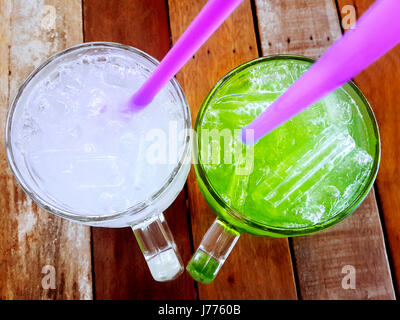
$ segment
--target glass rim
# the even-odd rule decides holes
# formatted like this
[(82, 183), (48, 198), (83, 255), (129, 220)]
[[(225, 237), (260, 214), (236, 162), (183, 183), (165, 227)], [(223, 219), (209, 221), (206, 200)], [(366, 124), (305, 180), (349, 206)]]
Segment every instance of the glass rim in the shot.
[(189, 106), (183, 90), (174, 76), (170, 81), (178, 97), (178, 101), (183, 109), (184, 124), (185, 128), (184, 147), (177, 164), (161, 187), (147, 198), (124, 210), (115, 212), (107, 215), (82, 215), (77, 213), (79, 211), (56, 208), (33, 191), (25, 181), (14, 160), (12, 142), (12, 136), (11, 132), (12, 128), (13, 118), (18, 102), (25, 89), (32, 80), (45, 68), (54, 61), (68, 54), (82, 49), (99, 48), (118, 49), (127, 51), (145, 59), (156, 67), (160, 62), (153, 57), (139, 49), (124, 44), (102, 41), (97, 42), (88, 42), (75, 45), (60, 51), (47, 59), (39, 66), (33, 70), (19, 87), (15, 96), (11, 102), (9, 107), (5, 129), (5, 143), (7, 160), (17, 182), (26, 194), (38, 205), (42, 208), (60, 217), (82, 223), (98, 223), (116, 220), (123, 217), (133, 215), (142, 211), (147, 208), (163, 194), (173, 182), (175, 178), (182, 169), (189, 152), (190, 144), (190, 136), (189, 132), (191, 128), (191, 118)]
[(202, 164), (198, 146), (201, 145), (200, 135), (198, 131), (201, 122), (210, 102), (218, 90), (229, 80), (238, 73), (250, 67), (267, 61), (278, 60), (298, 60), (313, 63), (317, 60), (306, 56), (287, 54), (278, 54), (261, 57), (247, 62), (235, 68), (230, 71), (218, 81), (210, 91), (202, 103), (195, 121), (194, 130), (196, 133), (196, 138), (193, 142), (193, 150), (196, 172), (212, 197), (230, 216), (242, 223), (251, 227), (265, 232), (277, 234), (284, 236), (295, 236), (314, 233), (325, 229), (338, 223), (354, 212), (365, 199), (372, 187), (376, 178), (379, 167), (381, 156), (381, 143), (378, 125), (372, 109), (367, 99), (353, 81), (346, 82), (350, 87), (358, 96), (365, 107), (368, 115), (371, 120), (375, 136), (377, 140), (374, 161), (371, 173), (364, 187), (350, 204), (338, 214), (331, 218), (321, 223), (306, 227), (294, 228), (284, 228), (266, 224), (262, 224), (246, 217), (243, 213), (226, 203), (212, 184), (208, 177)]

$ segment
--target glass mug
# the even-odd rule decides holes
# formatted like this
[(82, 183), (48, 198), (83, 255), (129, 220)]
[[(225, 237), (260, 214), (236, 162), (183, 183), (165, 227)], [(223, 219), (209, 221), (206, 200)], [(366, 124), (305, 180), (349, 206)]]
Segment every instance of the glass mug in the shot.
[[(176, 79), (172, 79), (164, 89), (173, 108), (174, 116), (185, 132), (179, 141), (178, 149), (175, 163), (169, 167), (168, 172), (164, 174), (167, 178), (162, 181), (156, 181), (157, 188), (151, 192), (147, 192), (142, 200), (132, 204), (128, 207), (105, 214), (100, 215), (95, 212), (83, 211), (78, 205), (64, 202), (54, 197), (51, 188), (46, 190), (46, 185), (41, 182), (41, 176), (32, 168), (30, 150), (22, 152), (19, 144), (19, 134), (18, 120), (24, 117), (24, 107), (35, 116), (35, 111), (29, 111), (31, 95), (39, 87), (44, 85), (43, 81), (50, 78), (50, 86), (53, 72), (55, 82), (59, 77), (58, 70), (67, 62), (72, 64), (79, 60), (84, 64), (88, 62), (81, 59), (97, 59), (94, 68), (101, 68), (106, 56), (113, 65), (107, 65), (111, 71), (120, 68), (137, 72), (142, 76), (147, 76), (158, 66), (158, 61), (147, 54), (135, 48), (115, 43), (101, 42), (94, 42), (77, 45), (60, 52), (50, 58), (40, 66), (25, 80), (11, 104), (7, 119), (5, 140), (8, 161), (17, 181), (24, 191), (30, 197), (42, 208), (55, 215), (72, 221), (91, 226), (116, 228), (130, 226), (133, 231), (153, 277), (156, 281), (165, 281), (174, 279), (183, 272), (182, 262), (172, 235), (162, 213), (173, 202), (184, 186), (190, 167), (190, 135), (191, 123), (189, 107), (184, 94)], [(72, 90), (61, 76), (59, 84), (62, 92)], [(114, 163), (105, 163), (105, 168), (114, 170)], [(79, 98), (83, 99), (87, 92), (81, 92)], [(93, 162), (88, 165), (104, 165), (99, 162)], [(103, 74), (108, 77), (113, 76), (107, 72)], [(27, 135), (34, 135), (32, 129)], [(82, 174), (90, 167), (82, 170)], [(111, 175), (110, 179), (117, 179)], [(65, 157), (69, 156), (66, 151)], [(52, 162), (51, 166), (56, 164)]]
[[(348, 216), (360, 205), (370, 190), (377, 174), (380, 158), (380, 141), (378, 127), (369, 103), (353, 82), (347, 84), (272, 132), (252, 146), (242, 146), (240, 129), (250, 122), (292, 84), (315, 61), (305, 57), (289, 55), (277, 55), (254, 60), (237, 67), (221, 79), (210, 92), (203, 102), (195, 122), (194, 157), (196, 178), (205, 199), (216, 214), (217, 218), (204, 237), (186, 269), (195, 280), (205, 283), (212, 283), (242, 232), (260, 236), (287, 237), (311, 234), (334, 225)], [(254, 154), (248, 172), (240, 173), (236, 170), (246, 164), (244, 151)], [(238, 150), (236, 161), (220, 162), (226, 151)], [(220, 129), (216, 139), (210, 133), (212, 129)], [(219, 146), (214, 158), (211, 149)], [(229, 136), (234, 130), (238, 131), (237, 135)]]

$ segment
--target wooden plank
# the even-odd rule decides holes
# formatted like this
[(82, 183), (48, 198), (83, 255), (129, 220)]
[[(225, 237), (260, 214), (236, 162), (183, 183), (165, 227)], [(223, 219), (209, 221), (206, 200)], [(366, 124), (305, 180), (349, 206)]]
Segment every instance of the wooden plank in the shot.
[[(400, 166), (398, 165), (400, 156), (400, 151), (396, 144), (400, 139), (400, 133), (398, 129), (400, 121), (400, 116), (399, 112), (400, 100), (399, 90), (400, 84), (400, 46), (398, 46), (355, 78), (356, 84), (360, 87), (372, 106), (380, 128), (382, 148), (382, 159), (377, 179), (377, 191), (379, 195), (380, 205), (383, 212), (384, 222), (393, 263), (393, 268), (397, 282), (397, 287), (400, 291), (400, 199), (398, 195), (400, 194), (400, 184), (397, 177), (400, 175)], [(354, 5), (357, 17), (360, 17), (369, 7), (375, 1), (369, 0), (338, 0), (340, 10), (344, 5)]]
[[(374, 194), (372, 191), (364, 202), (354, 215), (338, 225), (321, 233), (310, 236), (299, 237), (292, 240), (298, 275), (301, 298), (306, 299), (395, 299), (379, 215)], [(315, 58), (321, 55), (341, 34), (335, 4), (330, 0), (292, 0), (283, 2), (278, 0), (256, 0), (257, 11), (263, 54), (289, 53), (307, 55)], [(346, 290), (342, 288), (342, 279), (346, 276), (342, 272), (342, 268), (347, 265), (354, 266), (356, 273), (356, 289), (350, 289)]]
[[(90, 229), (53, 216), (34, 205), (16, 184), (6, 161), (3, 131), (8, 106), (18, 87), (29, 73), (45, 59), (57, 51), (82, 41), (81, 1), (77, 0), (44, 1), (0, 0), (0, 91), (1, 121), (0, 176), (1, 180), (0, 207), (0, 227), (2, 231), (0, 235), (0, 299), (88, 299), (92, 298), (90, 240)], [(41, 284), (43, 278), (49, 269), (41, 269), (47, 265), (54, 267), (56, 278), (56, 289), (44, 289)]]
[[(214, 282), (207, 285), (198, 284), (199, 299), (296, 299), (297, 297), (290, 254), (287, 239), (275, 239), (243, 235), (236, 246)], [(233, 68), (247, 61), (258, 57), (252, 12), (249, 0), (244, 2), (183, 68), (177, 77), (184, 89), (187, 96), (194, 120), (202, 101), (215, 83), (225, 74)], [(188, 183), (189, 203), (191, 214), (194, 245), (198, 246), (203, 236), (214, 219), (215, 215), (204, 200), (195, 180), (193, 169), (189, 176)], [(169, 0), (171, 34), (174, 43), (204, 5), (206, 1), (187, 0), (189, 1)]]
[[(164, 283), (158, 283), (153, 280), (138, 246), (130, 229), (111, 229), (93, 228), (93, 252), (95, 295), (97, 299), (191, 299), (195, 298), (194, 284), (189, 275), (185, 274), (175, 281)], [(84, 0), (84, 41), (111, 41), (131, 45), (144, 51), (159, 59), (163, 57), (169, 49), (169, 35), (168, 18), (166, 4), (164, 0), (143, 1), (139, 0), (118, 0), (110, 1)], [(191, 256), (185, 195), (183, 191), (171, 207), (167, 210), (165, 215), (184, 261), (188, 261)]]
[[(323, 232), (307, 237), (302, 237), (293, 241), (302, 299), (395, 299), (394, 292), (387, 260), (381, 226), (377, 218), (378, 209), (376, 203), (374, 192), (372, 191), (357, 211), (344, 222)], [(343, 278), (347, 275), (346, 266), (354, 266), (355, 274), (355, 289), (343, 289), (342, 284)]]
[(333, 2), (329, 0), (313, 0), (309, 1), (303, 0), (289, 0), (284, 2), (276, 0), (269, 1), (265, 0), (256, 0), (256, 8), (260, 33), (260, 38), (263, 55), (284, 54), (298, 54), (316, 58), (321, 55), (328, 46), (336, 39), (340, 36), (340, 28), (335, 8)]

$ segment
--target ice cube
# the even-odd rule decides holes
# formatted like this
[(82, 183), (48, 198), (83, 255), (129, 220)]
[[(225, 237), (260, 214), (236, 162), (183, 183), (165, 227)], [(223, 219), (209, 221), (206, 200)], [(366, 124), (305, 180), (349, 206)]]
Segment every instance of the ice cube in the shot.
[(87, 106), (88, 116), (96, 116), (100, 114), (105, 112), (107, 107), (107, 98), (105, 92), (99, 89), (91, 89), (89, 93), (89, 100)]
[(326, 129), (318, 136), (314, 139), (309, 141), (293, 154), (287, 156), (285, 160), (278, 165), (278, 167), (271, 170), (271, 176), (260, 185), (255, 193), (256, 198), (264, 192), (263, 198), (271, 205), (276, 208), (285, 202), (290, 203), (295, 201), (299, 198), (308, 190), (314, 188), (317, 183), (325, 178), (327, 174), (351, 152), (355, 147), (355, 142), (349, 134), (347, 129), (332, 125)]
[(245, 204), (248, 196), (249, 180), (250, 180), (254, 165), (254, 158), (249, 159), (246, 157), (252, 157), (254, 154), (254, 146), (246, 146), (242, 145), (241, 153), (236, 152), (236, 156), (235, 163), (235, 168), (232, 176), (231, 177), (228, 194), (231, 194), (230, 204), (238, 210), (243, 210)]
[(252, 86), (251, 90), (257, 92), (282, 93), (288, 89), (307, 69), (309, 67), (309, 63), (300, 64), (297, 62), (294, 63), (289, 61), (284, 65), (279, 65), (279, 62), (271, 62), (267, 64), (263, 65), (258, 65), (250, 69)]
[(28, 162), (33, 174), (43, 181), (48, 181), (53, 180), (60, 183), (67, 180), (79, 182), (75, 187), (78, 188), (115, 188), (121, 186), (125, 181), (124, 176), (119, 159), (113, 155), (98, 155), (91, 153), (78, 153), (74, 150), (52, 149), (54, 150), (48, 150), (33, 152), (28, 155)]
[(171, 248), (157, 254), (150, 258), (146, 257), (146, 260), (150, 271), (153, 277), (157, 281), (164, 281), (172, 279), (181, 272), (182, 268), (181, 264), (174, 250)]

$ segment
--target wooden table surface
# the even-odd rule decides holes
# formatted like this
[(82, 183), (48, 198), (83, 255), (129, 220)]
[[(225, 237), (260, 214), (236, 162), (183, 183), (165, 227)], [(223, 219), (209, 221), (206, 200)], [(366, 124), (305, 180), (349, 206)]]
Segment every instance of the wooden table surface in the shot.
[[(177, 280), (165, 283), (153, 281), (130, 229), (89, 228), (57, 218), (40, 209), (28, 199), (17, 185), (7, 164), (3, 136), (1, 140), (0, 175), (0, 298), (5, 299), (371, 299), (395, 299), (400, 286), (400, 168), (399, 164), (400, 118), (400, 50), (399, 46), (354, 79), (372, 105), (380, 127), (382, 146), (382, 162), (375, 187), (361, 206), (351, 217), (338, 225), (318, 234), (290, 239), (276, 239), (243, 235), (215, 281), (208, 285), (196, 284), (186, 272)], [(0, 130), (3, 135), (8, 106), (18, 87), (29, 73), (49, 56), (69, 46), (88, 41), (112, 41), (134, 46), (161, 60), (206, 2), (199, 0), (0, 0)], [(188, 99), (193, 120), (208, 91), (226, 73), (240, 64), (260, 56), (282, 53), (299, 54), (317, 58), (342, 34), (341, 20), (347, 14), (345, 5), (353, 5), (358, 18), (374, 0), (244, 0), (240, 6), (176, 76)], [(189, 261), (191, 255), (215, 216), (202, 197), (192, 170), (185, 188), (165, 214), (185, 263)], [(56, 273), (55, 290), (41, 284), (50, 269)], [(355, 288), (343, 289), (348, 271), (356, 274)]]

